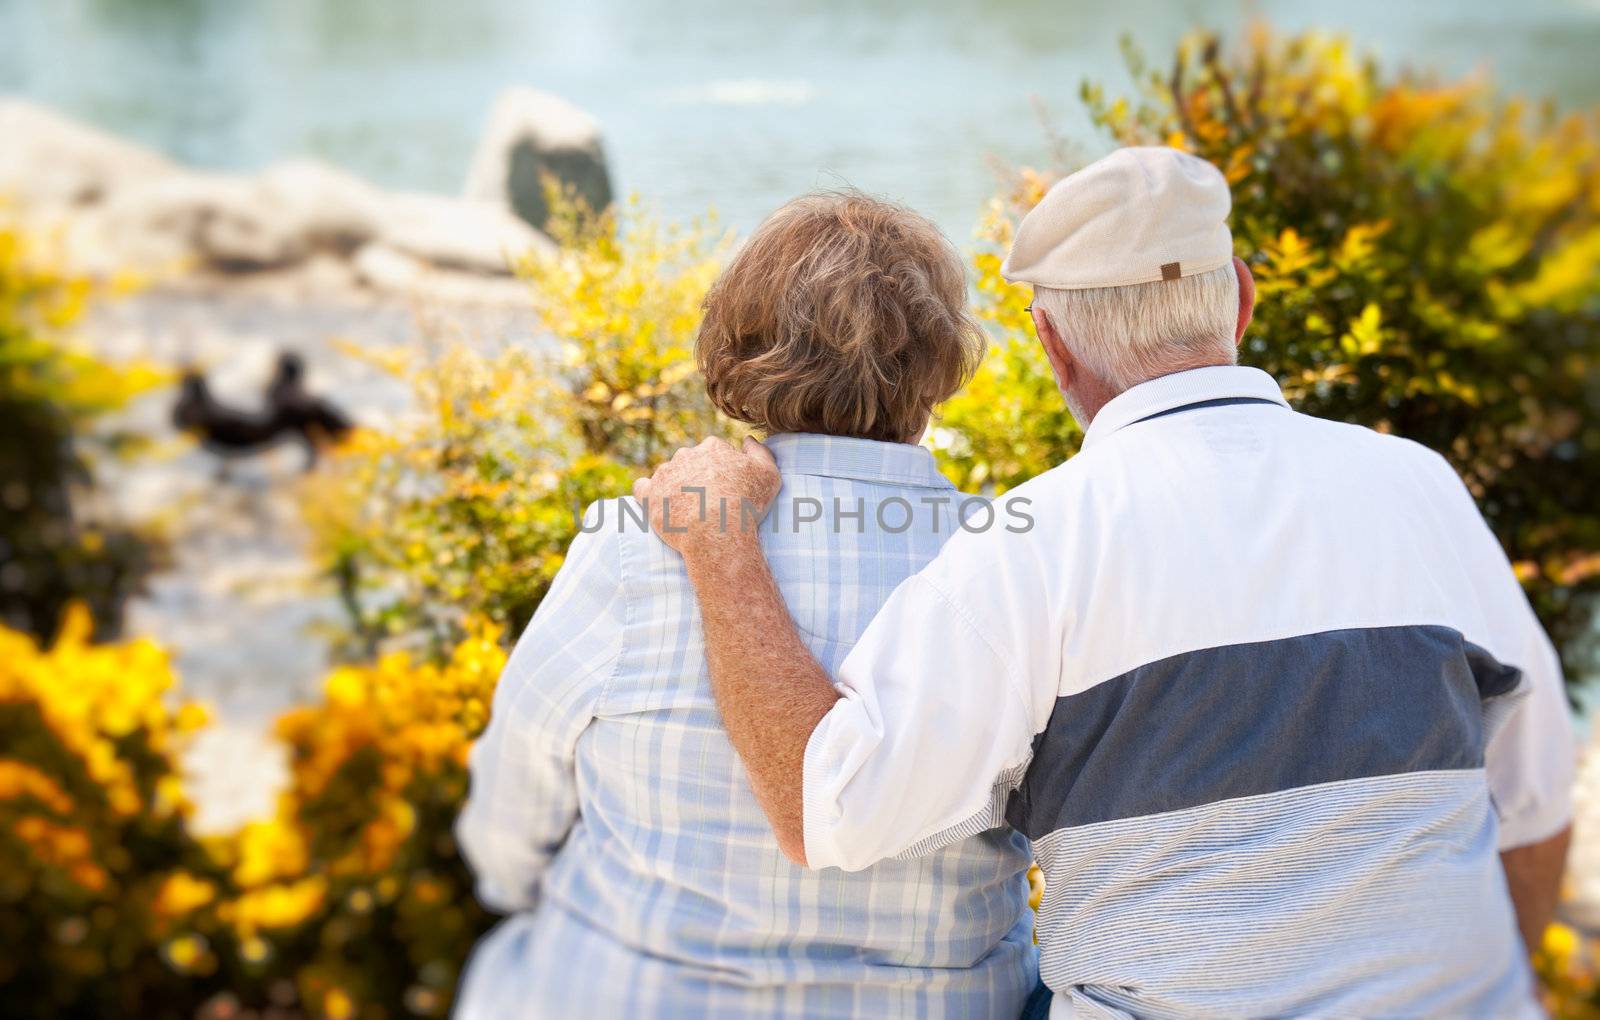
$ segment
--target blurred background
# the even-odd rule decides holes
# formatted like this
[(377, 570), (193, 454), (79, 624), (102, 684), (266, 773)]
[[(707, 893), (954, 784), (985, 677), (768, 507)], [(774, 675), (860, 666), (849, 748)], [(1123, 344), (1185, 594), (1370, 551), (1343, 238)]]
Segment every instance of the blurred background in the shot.
[(1140, 0), (1114, 5), (1036, 2), (696, 4), (687, 9), (635, 0), (558, 4), (511, 0), (222, 3), (199, 0), (104, 0), (43, 3), (9, 0), (0, 10), (0, 87), (110, 129), (189, 165), (250, 172), (293, 154), (316, 155), (385, 187), (457, 193), (492, 101), (508, 85), (531, 85), (563, 96), (600, 119), (617, 188), (647, 196), (669, 217), (689, 217), (715, 207), (732, 226), (746, 230), (782, 199), (809, 188), (843, 181), (909, 202), (960, 238), (971, 234), (975, 210), (994, 190), (989, 160), (1036, 161), (1043, 106), (1055, 131), (1091, 149), (1103, 148), (1075, 97), (1085, 77), (1112, 86), (1128, 81), (1118, 43), (1127, 34), (1149, 54), (1163, 54), (1195, 27), (1227, 28), (1259, 17), (1284, 30), (1339, 30), (1393, 67), (1429, 68), (1453, 76), (1488, 70), (1502, 85), (1578, 108), (1600, 98), (1592, 54), (1600, 47), (1600, 15), (1584, 0), (1444, 0), (1402, 4), (1357, 0), (1331, 7), (1293, 0), (1248, 3)]
[[(1177, 144), (1217, 162), (1235, 189), (1235, 239), (1263, 286), (1245, 361), (1271, 370), (1300, 409), (1414, 437), (1448, 456), (1471, 486), (1563, 654), (1580, 731), (1594, 678), (1600, 541), (1600, 1), (1272, 2), (679, 4), (386, 0), (0, 0), (0, 920), (0, 1015), (433, 1017), (446, 1013), (462, 959), (490, 919), (474, 906), (448, 830), (503, 656), (555, 574), (582, 504), (615, 493), (683, 441), (737, 431), (705, 404), (690, 356), (700, 297), (737, 240), (783, 200), (808, 189), (852, 185), (926, 211), (972, 259), (973, 300), (995, 343), (977, 381), (945, 408), (928, 441), (961, 487), (995, 494), (1076, 452), (1078, 439), (997, 265), (1013, 224), (1055, 178), (1118, 144)], [(1586, 757), (1568, 902), (1538, 955), (1558, 1014), (1597, 1016), (1592, 932), (1600, 920), (1600, 765)]]

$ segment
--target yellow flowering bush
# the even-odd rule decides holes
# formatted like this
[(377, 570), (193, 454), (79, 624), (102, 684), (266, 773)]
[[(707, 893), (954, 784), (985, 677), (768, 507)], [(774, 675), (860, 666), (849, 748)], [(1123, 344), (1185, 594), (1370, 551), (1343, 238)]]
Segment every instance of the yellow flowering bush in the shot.
[(165, 655), (148, 640), (101, 646), (90, 643), (92, 624), (80, 604), (69, 610), (55, 643), (42, 648), (31, 635), (0, 627), (0, 948), (0, 1016), (188, 1016), (223, 976), (213, 936), (218, 873), (210, 854), (184, 827), (188, 807), (174, 761), (185, 740), (206, 718), (199, 706), (167, 702), (174, 679)]
[(175, 762), (187, 738), (206, 721), (200, 706), (172, 700), (176, 681), (164, 653), (149, 641), (93, 645), (88, 614), (80, 605), (70, 612), (54, 645), (43, 649), (28, 635), (0, 628), (0, 933), (0, 1016), (223, 1016), (231, 1009), (293, 1006), (323, 1017), (443, 1016), (468, 949), (489, 925), (449, 833), (466, 791), (466, 753), (485, 724), (493, 689), (507, 657), (496, 626), (469, 622), (467, 636), (443, 662), (419, 662), (402, 652), (329, 674), (324, 701), (284, 714), (276, 729), (291, 753), (292, 781), (275, 814), (228, 836), (197, 839), (185, 828), (189, 808)]
[[(1259, 305), (1240, 359), (1274, 374), (1298, 409), (1411, 437), (1444, 454), (1466, 479), (1496, 535), (1513, 558), (1541, 618), (1562, 649), (1570, 677), (1591, 670), (1594, 609), (1600, 590), (1600, 310), (1600, 109), (1560, 115), (1547, 105), (1498, 96), (1481, 78), (1447, 83), (1413, 71), (1387, 72), (1339, 39), (1313, 34), (1283, 38), (1259, 27), (1233, 51), (1206, 36), (1184, 42), (1170, 68), (1155, 70), (1128, 54), (1140, 95), (1110, 100), (1092, 83), (1082, 90), (1093, 120), (1118, 144), (1168, 144), (1193, 151), (1222, 168), (1232, 187), (1234, 244), (1258, 280)], [(974, 385), (947, 405), (936, 443), (947, 467), (963, 482), (1004, 490), (1074, 453), (1079, 442), (1022, 312), (1031, 295), (999, 277), (1000, 258), (1016, 220), (1067, 167), (1044, 172), (1027, 172), (988, 209), (977, 267), (980, 308), (998, 341)]]
[(555, 575), (574, 529), (574, 507), (627, 490), (633, 475), (611, 459), (585, 454), (549, 421), (551, 387), (529, 353), (513, 349), (487, 355), (460, 345), (405, 364), (399, 357), (386, 362), (411, 383), (421, 413), (391, 433), (361, 432), (338, 451), (324, 470), (306, 480), (303, 505), (324, 562), (339, 584), (350, 625), (346, 651), (363, 658), (396, 645), (441, 655), (461, 636), (467, 616), (481, 613), (520, 629)]
[(1052, 181), (1033, 170), (1021, 170), (1008, 195), (990, 200), (978, 225), (981, 250), (974, 256), (978, 315), (988, 328), (992, 343), (979, 370), (968, 386), (941, 407), (928, 437), (944, 471), (965, 491), (992, 490), (998, 494), (1054, 466), (1077, 449), (1080, 432), (1058, 391), (1043, 351), (1032, 335), (1027, 308), (1032, 293), (1006, 282), (998, 271), (1011, 242), (1015, 219), (1038, 202)]
[(626, 494), (639, 469), (688, 441), (727, 430), (706, 402), (691, 353), (702, 298), (720, 265), (725, 244), (707, 223), (668, 229), (633, 203), (595, 223), (565, 211), (552, 227), (564, 244), (557, 253), (529, 257), (521, 264), (539, 319), (552, 336), (547, 349), (484, 349), (463, 344), (370, 357), (411, 384), (419, 414), (391, 434), (364, 434), (346, 446), (308, 486), (303, 502), (328, 570), (340, 582), (358, 654), (369, 655), (396, 644), (440, 654), (461, 638), (466, 618), (480, 614), (519, 634), (559, 568), (583, 506), (597, 499)]
[[(96, 287), (86, 278), (64, 271), (46, 241), (23, 231), (0, 204), (0, 421), (4, 421), (5, 441), (0, 444), (0, 548), (6, 552), (0, 567), (0, 622), (44, 638), (55, 627), (69, 601), (86, 600), (106, 635), (116, 632), (121, 603), (146, 568), (150, 537), (74, 519), (74, 491), (90, 481), (90, 424), (163, 379), (162, 373), (144, 365), (112, 366), (66, 343), (66, 334), (96, 294)], [(98, 448), (114, 452), (125, 445), (126, 437), (112, 436)]]
[(506, 660), (497, 626), (478, 620), (468, 622), (467, 635), (442, 662), (419, 662), (406, 652), (390, 652), (371, 665), (339, 667), (328, 677), (323, 702), (289, 711), (276, 727), (291, 752), (292, 779), (276, 818), (247, 828), (234, 844), (231, 877), (240, 894), (221, 910), (261, 970), (292, 978), (301, 1003), (318, 1015), (332, 1017), (444, 1016), (462, 963), (491, 920), (473, 898), (471, 880), (456, 850), (450, 830), (467, 791), (466, 754), (486, 722), (493, 689)]
[(606, 210), (594, 224), (581, 207), (566, 202), (551, 226), (557, 249), (523, 258), (518, 271), (530, 284), (532, 303), (542, 325), (561, 345), (553, 373), (563, 388), (564, 423), (587, 453), (612, 457), (630, 465), (645, 465), (720, 428), (697, 374), (692, 351), (703, 300), (731, 245), (731, 235), (717, 234), (712, 217), (681, 226), (663, 224), (631, 197), (623, 210)]

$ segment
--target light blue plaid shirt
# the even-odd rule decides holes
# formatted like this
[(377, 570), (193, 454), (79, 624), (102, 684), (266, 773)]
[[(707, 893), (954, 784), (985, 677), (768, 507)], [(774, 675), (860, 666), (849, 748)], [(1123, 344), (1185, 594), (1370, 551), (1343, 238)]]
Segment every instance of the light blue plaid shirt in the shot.
[[(782, 855), (722, 728), (709, 686), (698, 609), (680, 557), (642, 527), (633, 501), (611, 500), (591, 508), (554, 585), (520, 640), (498, 685), (490, 726), (471, 754), (471, 796), (456, 829), (485, 904), (512, 915), (479, 945), (464, 980), (456, 1014), (461, 1018), (568, 1017), (1015, 1017), (1037, 978), (1026, 886), (1027, 844), (1011, 830), (992, 830), (925, 857), (885, 862), (858, 873), (798, 869)], [(956, 529), (963, 499), (918, 446), (812, 435), (778, 435), (767, 441), (783, 474), (783, 487), (763, 528), (763, 546), (791, 613), (820, 664), (833, 672), (895, 586), (929, 561)]]

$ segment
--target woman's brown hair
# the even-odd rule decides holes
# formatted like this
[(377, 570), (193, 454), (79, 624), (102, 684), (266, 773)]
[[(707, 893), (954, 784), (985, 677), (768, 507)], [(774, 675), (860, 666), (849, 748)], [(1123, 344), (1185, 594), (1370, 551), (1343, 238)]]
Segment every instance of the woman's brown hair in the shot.
[(914, 443), (934, 408), (969, 380), (984, 350), (984, 334), (966, 309), (965, 273), (958, 253), (932, 222), (907, 208), (853, 192), (807, 194), (785, 204), (761, 224), (718, 278), (707, 296), (695, 351), (711, 400), (727, 415), (768, 432), (807, 432)]

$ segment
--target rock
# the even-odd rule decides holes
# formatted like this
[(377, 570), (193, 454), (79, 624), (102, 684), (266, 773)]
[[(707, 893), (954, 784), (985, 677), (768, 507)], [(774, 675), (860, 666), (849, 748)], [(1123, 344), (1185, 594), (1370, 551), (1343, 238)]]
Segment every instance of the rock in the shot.
[(468, 199), (501, 203), (534, 228), (545, 231), (549, 224), (550, 211), (544, 193), (544, 176), (548, 175), (592, 209), (603, 210), (612, 203), (612, 190), (598, 124), (589, 114), (555, 95), (522, 87), (505, 90), (497, 100), (471, 162), (464, 193)]
[[(0, 194), (15, 193), (30, 216), (63, 228), (69, 260), (80, 270), (105, 275), (129, 268), (154, 276), (192, 269), (237, 273), (293, 267), (305, 279), (361, 279), (382, 290), (411, 290), (429, 269), (502, 277), (510, 273), (510, 260), (534, 250), (553, 251), (550, 240), (516, 215), (502, 193), (500, 201), (383, 191), (358, 178), (314, 159), (296, 159), (275, 164), (256, 176), (186, 170), (155, 154), (20, 101), (0, 100)], [(608, 188), (593, 121), (557, 100), (531, 94), (535, 101), (516, 105), (518, 111), (540, 110), (539, 165), (555, 167), (576, 153), (592, 153), (599, 175), (582, 186)], [(508, 148), (532, 159), (528, 132), (513, 124), (504, 131)], [(343, 273), (330, 272), (328, 259), (344, 260)]]
[(404, 293), (415, 292), (427, 271), (426, 264), (379, 241), (362, 246), (355, 253), (351, 261), (357, 277), (367, 287), (380, 291)]
[(347, 254), (367, 243), (380, 232), (383, 203), (383, 195), (366, 181), (317, 160), (297, 159), (273, 164), (260, 177), (257, 184), (260, 207), (291, 225), (309, 249)]
[(385, 203), (382, 194), (358, 178), (312, 160), (297, 160), (274, 165), (258, 177), (192, 172), (177, 173), (116, 192), (98, 213), (86, 214), (94, 239), (75, 244), (80, 251), (95, 243), (121, 263), (148, 267), (179, 263), (232, 272), (277, 268), (299, 262), (318, 251), (348, 255), (379, 232)]
[(534, 250), (550, 251), (553, 242), (501, 206), (491, 202), (450, 198), (420, 193), (395, 193), (385, 197), (378, 240), (393, 250), (439, 267), (488, 274), (509, 274), (513, 260)]
[[(282, 214), (257, 181), (245, 177), (195, 172), (177, 174), (118, 192), (95, 217), (86, 217), (86, 226), (118, 263), (144, 269), (174, 268), (181, 263), (227, 271), (245, 271), (284, 266), (305, 257), (311, 246), (298, 222)], [(81, 250), (86, 246), (81, 240), (74, 246)]]
[[(178, 173), (119, 191), (109, 202), (73, 217), (70, 242), (79, 264), (95, 272), (130, 267), (155, 272), (192, 268), (238, 272), (283, 268), (323, 253), (347, 258), (378, 243), (386, 253), (429, 265), (483, 274), (509, 274), (511, 259), (535, 249), (550, 250), (551, 241), (496, 204), (416, 193), (385, 193), (336, 170), (307, 161), (276, 166), (259, 177), (204, 173)], [(374, 270), (394, 284), (398, 264), (386, 255), (369, 256), (363, 274)]]
[(19, 99), (0, 99), (0, 192), (30, 205), (86, 205), (97, 203), (123, 188), (180, 172), (178, 167), (157, 153)]

